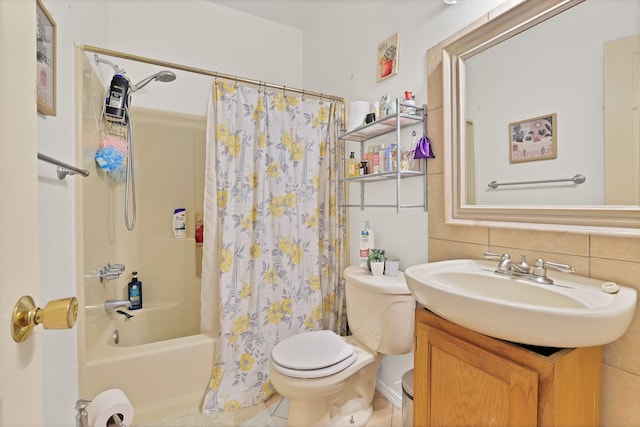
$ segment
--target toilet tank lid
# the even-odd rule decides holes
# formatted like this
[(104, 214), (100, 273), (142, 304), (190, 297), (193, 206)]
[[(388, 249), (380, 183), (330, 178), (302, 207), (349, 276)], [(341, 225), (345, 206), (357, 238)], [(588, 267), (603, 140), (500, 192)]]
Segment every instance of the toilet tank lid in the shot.
[(344, 276), (346, 283), (358, 286), (370, 292), (382, 294), (410, 295), (411, 293), (406, 283), (404, 273), (399, 270), (397, 277), (381, 276), (373, 276), (369, 270), (365, 267), (361, 267), (357, 265), (352, 265), (344, 269)]
[(272, 351), (272, 358), (275, 363), (284, 367), (297, 370), (311, 370), (324, 368), (341, 362), (351, 356), (355, 351), (354, 347), (347, 343), (342, 338), (332, 331), (326, 330), (318, 331), (304, 332), (286, 338), (277, 344)]

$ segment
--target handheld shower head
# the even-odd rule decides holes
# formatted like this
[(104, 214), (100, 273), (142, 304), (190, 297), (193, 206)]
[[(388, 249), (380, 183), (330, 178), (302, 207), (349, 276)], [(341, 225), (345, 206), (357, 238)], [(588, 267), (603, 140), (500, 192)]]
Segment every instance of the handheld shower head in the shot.
[(142, 88), (152, 81), (166, 82), (170, 82), (176, 80), (176, 74), (170, 71), (164, 70), (150, 76), (146, 78), (134, 85), (131, 85), (132, 93)]

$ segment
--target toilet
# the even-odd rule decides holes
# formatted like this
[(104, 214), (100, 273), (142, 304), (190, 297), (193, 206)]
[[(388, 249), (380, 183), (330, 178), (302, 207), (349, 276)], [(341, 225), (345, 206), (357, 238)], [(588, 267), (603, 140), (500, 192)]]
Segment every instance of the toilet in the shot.
[(348, 323), (352, 335), (343, 338), (328, 330), (305, 332), (291, 336), (278, 343), (272, 351), (270, 365), (271, 382), (279, 394), (289, 399), (288, 425), (294, 427), (363, 426), (371, 416), (378, 369), (383, 356), (409, 353), (413, 347), (415, 301), (406, 284), (403, 273), (399, 272), (397, 277), (373, 276), (365, 267), (349, 266), (344, 271)]

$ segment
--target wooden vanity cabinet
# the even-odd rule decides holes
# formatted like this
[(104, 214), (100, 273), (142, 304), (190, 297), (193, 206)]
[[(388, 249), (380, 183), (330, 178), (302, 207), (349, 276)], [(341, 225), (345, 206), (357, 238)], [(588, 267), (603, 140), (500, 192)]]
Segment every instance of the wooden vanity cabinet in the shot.
[(416, 309), (415, 326), (414, 383), (414, 427), (478, 426), (531, 426), (580, 427), (600, 425), (601, 384), (602, 378), (602, 346), (570, 349), (556, 349), (531, 347), (500, 340), (462, 328), (420, 307)]

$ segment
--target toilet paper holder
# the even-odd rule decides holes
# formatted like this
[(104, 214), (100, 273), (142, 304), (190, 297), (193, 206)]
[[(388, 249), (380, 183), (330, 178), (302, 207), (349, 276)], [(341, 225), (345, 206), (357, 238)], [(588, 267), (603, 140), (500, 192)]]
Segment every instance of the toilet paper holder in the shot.
[[(88, 413), (86, 409), (87, 405), (93, 401), (90, 399), (80, 399), (76, 402), (75, 409), (77, 410), (76, 419), (76, 427), (90, 427), (88, 419)], [(110, 420), (107, 425), (109, 426), (122, 427), (126, 427), (122, 418), (117, 414), (113, 414)], [(113, 421), (113, 423), (110, 422)]]

